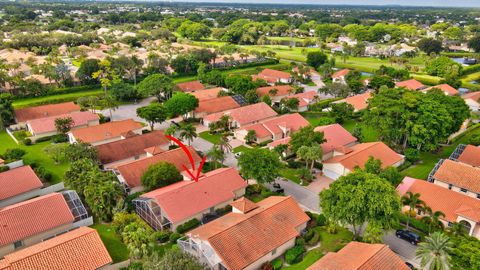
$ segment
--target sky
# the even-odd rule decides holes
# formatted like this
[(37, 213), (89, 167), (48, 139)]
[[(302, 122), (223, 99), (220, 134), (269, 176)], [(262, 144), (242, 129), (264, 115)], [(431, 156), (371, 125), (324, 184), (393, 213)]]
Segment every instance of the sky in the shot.
[[(329, 5), (327, 4), (344, 5), (394, 5), (413, 6), (417, 6), (452, 7), (480, 7), (480, 0), (459, 0), (455, 1), (449, 0), (294, 0), (296, 1), (288, 0), (177, 0), (180, 2), (201, 2), (244, 3), (272, 3), (295, 4), (322, 4)], [(173, 2), (175, 1), (169, 0), (162, 0), (168, 2)]]

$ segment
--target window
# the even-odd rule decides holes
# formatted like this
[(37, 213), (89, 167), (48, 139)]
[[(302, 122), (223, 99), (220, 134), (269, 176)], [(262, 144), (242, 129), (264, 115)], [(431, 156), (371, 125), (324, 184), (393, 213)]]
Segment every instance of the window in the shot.
[(477, 193), (477, 197), (476, 195), (477, 199), (480, 199), (480, 193), (478, 195)]
[(22, 241), (18, 241), (14, 243), (14, 249), (18, 249), (22, 247), (24, 246), (22, 245), (24, 245)]
[(275, 250), (272, 250), (272, 255), (275, 255), (277, 251), (277, 249), (273, 249)]
[(450, 184), (447, 186), (449, 187), (447, 188), (451, 190), (453, 186), (454, 185)]
[(467, 189), (463, 188), (461, 188), (461, 192), (466, 193), (467, 193)]

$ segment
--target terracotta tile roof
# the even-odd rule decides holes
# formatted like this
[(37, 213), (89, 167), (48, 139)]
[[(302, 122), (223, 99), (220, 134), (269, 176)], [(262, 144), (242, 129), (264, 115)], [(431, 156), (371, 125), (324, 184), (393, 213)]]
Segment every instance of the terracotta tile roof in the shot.
[(471, 165), (475, 167), (480, 167), (480, 146), (467, 145), (463, 152), (462, 153), (457, 159), (458, 161)]
[(309, 125), (309, 122), (298, 113), (291, 114), (287, 114), (265, 120), (259, 123), (245, 126), (240, 130), (254, 130), (258, 138), (263, 138), (268, 136), (272, 136), (278, 134), (285, 134), (299, 130), (301, 128)]
[[(257, 88), (256, 93), (261, 97), (268, 95), (272, 97), (277, 96), (286, 96), (292, 94), (293, 90), (294, 90), (292, 86), (288, 85), (280, 85), (276, 86), (270, 86)], [(277, 93), (273, 95), (274, 94), (270, 94), (270, 91), (274, 89), (278, 90), (277, 91)]]
[(317, 93), (313, 91), (309, 91), (309, 92), (300, 93), (293, 95), (287, 97), (288, 99), (295, 98), (299, 100), (299, 107), (303, 107), (307, 106), (313, 102), (318, 95)]
[(295, 238), (300, 233), (295, 229), (299, 226), (307, 222), (309, 218), (292, 197), (271, 196), (257, 203), (258, 207), (250, 211), (245, 214), (232, 212), (200, 227), (189, 232), (189, 235), (195, 237), (208, 241), (217, 254), (222, 260), (222, 262), (228, 269), (235, 270), (243, 269), (287, 242)]
[(7, 255), (0, 262), (0, 270), (88, 270), (97, 269), (113, 262), (107, 250), (101, 240), (97, 232), (93, 229), (86, 227), (81, 227), (74, 230), (32, 246)]
[(29, 165), (16, 168), (0, 173), (0, 201), (12, 197), (16, 196), (29, 191), (43, 187), (43, 183), (41, 181)]
[(365, 92), (365, 93), (352, 96), (336, 102), (335, 103), (345, 102), (350, 104), (354, 107), (355, 111), (363, 110), (363, 109), (367, 108), (368, 104), (368, 98), (369, 100), (372, 96), (373, 95), (369, 92)]
[(471, 99), (477, 102), (480, 102), (480, 91), (476, 91), (478, 92), (472, 92), (462, 95), (462, 98), (465, 99)]
[(99, 145), (95, 147), (97, 151), (99, 159), (102, 164), (105, 164), (137, 156), (145, 153), (145, 149), (156, 146), (165, 145), (169, 145), (169, 140), (165, 136), (165, 134), (161, 131), (154, 131), (142, 135), (138, 135), (127, 138), (126, 139)]
[(126, 120), (110, 122), (98, 125), (72, 130), (71, 133), (78, 141), (89, 143), (93, 143), (115, 138), (134, 130), (141, 129), (143, 125), (131, 119)]
[(389, 270), (409, 270), (404, 261), (384, 244), (373, 244), (363, 243), (352, 241), (336, 253), (330, 252), (320, 259), (307, 269), (310, 270), (372, 270), (376, 269)]
[[(172, 163), (180, 172), (184, 171), (183, 165), (187, 166), (187, 169), (191, 167), (188, 157), (185, 153), (181, 148), (178, 148), (173, 150), (167, 151), (154, 156), (139, 160), (133, 162), (118, 166), (117, 169), (130, 187), (136, 187), (141, 186), (141, 177), (150, 165), (156, 164), (163, 161), (165, 162)], [(195, 162), (200, 162), (201, 160), (200, 156), (198, 155), (193, 147), (189, 147), (190, 151), (192, 154)]]
[(58, 193), (53, 193), (48, 195), (43, 196), (5, 207), (0, 210), (0, 246), (18, 241), (32, 236), (52, 229), (65, 224), (73, 223), (74, 218), (62, 194)]
[(476, 193), (480, 193), (480, 168), (465, 164), (461, 162), (457, 162), (447, 159), (446, 159), (438, 169), (433, 176), (434, 179), (443, 182), (462, 188), (464, 188), (468, 190)]
[(223, 96), (225, 97), (221, 97), (205, 100), (199, 101), (199, 105), (195, 110), (196, 113), (206, 113), (208, 114), (220, 112), (237, 108), (241, 107), (240, 106), (231, 96)]
[(333, 73), (331, 77), (333, 78), (337, 78), (346, 76), (350, 71), (349, 69), (343, 69), (341, 70), (340, 70), (334, 73), (334, 75)]
[(56, 132), (55, 121), (56, 119), (61, 118), (71, 117), (74, 123), (73, 127), (85, 125), (92, 121), (98, 120), (99, 118), (97, 114), (92, 113), (88, 111), (84, 111), (82, 112), (72, 112), (72, 113), (49, 117), (36, 119), (27, 121), (27, 123), (30, 127), (33, 132), (37, 134), (52, 132)]
[(397, 188), (397, 192), (402, 196), (408, 192), (417, 193), (421, 194), (420, 199), (426, 203), (433, 211), (440, 211), (445, 213), (445, 221), (456, 222), (459, 215), (470, 219), (480, 223), (480, 200), (469, 196), (426, 181), (407, 177), (405, 177), (402, 182)]
[(370, 143), (363, 143), (352, 146), (351, 148), (353, 151), (347, 154), (343, 155), (335, 156), (323, 162), (326, 163), (339, 163), (343, 165), (346, 169), (352, 170), (358, 166), (362, 169), (370, 156), (371, 156), (382, 161), (382, 168), (388, 167), (393, 165), (403, 160), (403, 157), (395, 152), (382, 142), (372, 142)]
[(20, 109), (16, 109), (14, 113), (16, 118), (18, 122), (25, 122), (29, 120), (53, 116), (65, 114), (77, 111), (80, 111), (80, 106), (75, 104), (72, 102), (65, 102), (67, 103), (52, 104), (39, 106)]
[(426, 87), (420, 82), (414, 79), (410, 79), (410, 80), (403, 81), (395, 83), (396, 87), (403, 87), (409, 90), (420, 90)]
[(142, 195), (141, 197), (151, 198), (155, 200), (171, 221), (175, 223), (183, 220), (190, 219), (197, 214), (205, 211), (210, 208), (233, 199), (236, 197), (234, 192), (247, 186), (247, 182), (239, 175), (238, 171), (232, 168), (222, 168), (205, 174), (198, 182), (188, 181), (179, 182), (153, 191)]
[(200, 101), (212, 99), (217, 98), (219, 93), (223, 91), (225, 91), (227, 90), (221, 87), (217, 87), (217, 88), (206, 89), (198, 91), (191, 93), (194, 96)]
[(331, 124), (333, 125), (320, 126), (315, 128), (314, 131), (319, 132), (323, 132), (326, 142), (322, 143), (321, 146), (324, 154), (331, 152), (338, 147), (345, 146), (352, 143), (357, 142), (357, 138), (353, 136), (345, 129), (341, 125), (337, 124)]
[(233, 120), (237, 122), (241, 125), (247, 124), (266, 119), (277, 115), (277, 113), (269, 106), (266, 103), (262, 102), (242, 107), (234, 109), (228, 111), (211, 114), (204, 118), (205, 121), (214, 122), (218, 121), (223, 115), (229, 115)]
[(274, 141), (268, 144), (267, 146), (272, 148), (277, 146), (280, 145), (288, 145), (291, 138), (289, 137), (285, 137), (285, 138)]
[(440, 85), (439, 85), (427, 88), (427, 89), (424, 90), (427, 91), (434, 89), (438, 89), (447, 94), (453, 96), (458, 94), (459, 92), (458, 90), (447, 84), (442, 84)]
[(199, 81), (190, 81), (192, 82), (188, 82), (176, 84), (176, 88), (184, 92), (189, 92), (203, 90), (205, 89), (205, 86)]
[(238, 210), (242, 213), (248, 213), (248, 212), (257, 208), (258, 208), (258, 205), (248, 199), (244, 197), (242, 197), (242, 198), (235, 201), (230, 204), (232, 207)]
[(290, 73), (267, 68), (267, 69), (262, 70), (258, 75), (261, 77), (273, 78), (280, 79), (289, 79), (291, 78), (291, 74)]

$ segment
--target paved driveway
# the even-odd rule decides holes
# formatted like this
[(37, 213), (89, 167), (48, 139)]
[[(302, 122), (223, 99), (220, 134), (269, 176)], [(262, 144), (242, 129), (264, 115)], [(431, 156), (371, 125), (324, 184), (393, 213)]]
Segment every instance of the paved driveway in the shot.
[(404, 240), (397, 238), (394, 231), (389, 231), (391, 232), (386, 233), (382, 239), (383, 239), (384, 243), (388, 245), (390, 249), (399, 255), (406, 261), (412, 263), (415, 267), (416, 268), (420, 268), (419, 260), (415, 260), (415, 254), (417, 247)]
[[(277, 180), (277, 184), (278, 182), (284, 190), (286, 195), (290, 195), (306, 210), (316, 213), (320, 213), (321, 211), (319, 204), (319, 199), (318, 194), (308, 189), (293, 182), (286, 180)], [(266, 186), (272, 190), (273, 190), (272, 184), (271, 186), (270, 184)]]

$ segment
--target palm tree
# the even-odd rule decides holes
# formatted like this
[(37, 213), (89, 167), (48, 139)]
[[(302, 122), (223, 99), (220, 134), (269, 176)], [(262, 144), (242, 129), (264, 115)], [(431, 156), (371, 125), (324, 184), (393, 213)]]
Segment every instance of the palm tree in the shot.
[(412, 210), (413, 210), (417, 208), (423, 208), (421, 207), (425, 204), (424, 203), (421, 199), (420, 201), (420, 194), (418, 193), (413, 194), (413, 193), (409, 191), (403, 196), (401, 200), (403, 205), (405, 206), (409, 206), (409, 211), (407, 217), (407, 221), (406, 228), (408, 231), (409, 227), (409, 222), (411, 215)]
[(224, 154), (225, 153), (232, 151), (233, 147), (229, 144), (228, 135), (228, 133), (226, 132), (224, 133), (223, 133), (218, 144), (218, 145)]
[(186, 124), (181, 127), (180, 138), (183, 140), (187, 140), (189, 146), (190, 146), (193, 139), (197, 137), (196, 128), (192, 125), (194, 124)]
[(448, 253), (451, 249), (451, 243), (448, 236), (441, 232), (435, 232), (429, 236), (425, 238), (425, 242), (421, 243), (416, 251), (416, 258), (420, 259), (421, 263), (422, 269), (435, 270), (446, 270), (450, 269), (450, 257)]
[(460, 223), (456, 222), (453, 222), (449, 228), (448, 227), (448, 232), (454, 235), (464, 235), (468, 233), (468, 232), (465, 226)]
[(214, 145), (207, 153), (207, 156), (212, 163), (213, 161), (214, 167), (216, 170), (217, 168), (218, 162), (222, 163), (222, 165), (225, 158), (224, 152), (222, 151), (218, 145)]
[(432, 226), (434, 228), (443, 228), (443, 224), (440, 220), (440, 217), (445, 217), (444, 213), (440, 211), (437, 211), (433, 212), (433, 211), (430, 207), (426, 206), (425, 206), (421, 209), (428, 215), (423, 217), (422, 216), (422, 221), (424, 221), (424, 223), (428, 224), (428, 232), (431, 233)]

